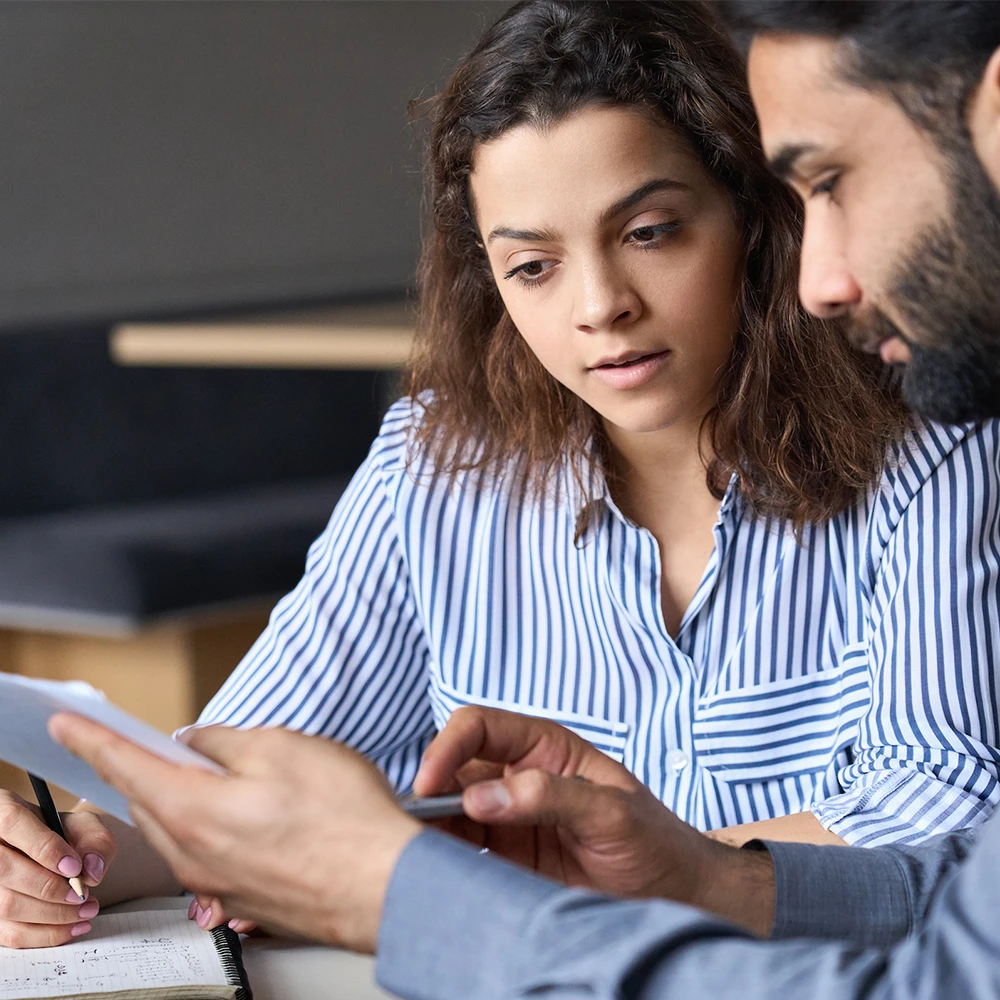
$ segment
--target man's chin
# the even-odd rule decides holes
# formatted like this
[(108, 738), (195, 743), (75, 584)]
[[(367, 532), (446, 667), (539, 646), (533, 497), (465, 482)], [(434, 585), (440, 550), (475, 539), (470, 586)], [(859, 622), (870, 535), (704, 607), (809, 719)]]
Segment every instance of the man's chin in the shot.
[(913, 346), (912, 360), (908, 364), (892, 366), (901, 374), (901, 387), (905, 402), (918, 416), (931, 421), (954, 424), (1000, 417), (1000, 359), (959, 357), (952, 353)]

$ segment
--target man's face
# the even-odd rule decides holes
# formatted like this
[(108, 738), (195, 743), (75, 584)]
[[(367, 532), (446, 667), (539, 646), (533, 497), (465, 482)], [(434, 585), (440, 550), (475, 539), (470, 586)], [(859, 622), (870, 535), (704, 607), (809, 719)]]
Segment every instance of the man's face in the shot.
[(1000, 198), (961, 128), (947, 144), (917, 127), (891, 97), (845, 82), (839, 59), (842, 47), (835, 41), (790, 35), (757, 37), (750, 48), (749, 85), (760, 119), (764, 149), (775, 170), (804, 199), (805, 219), (799, 289), (804, 306), (819, 317), (840, 317), (854, 346), (878, 353), (902, 372), (904, 394), (912, 407), (930, 420), (957, 421), (1000, 415)]

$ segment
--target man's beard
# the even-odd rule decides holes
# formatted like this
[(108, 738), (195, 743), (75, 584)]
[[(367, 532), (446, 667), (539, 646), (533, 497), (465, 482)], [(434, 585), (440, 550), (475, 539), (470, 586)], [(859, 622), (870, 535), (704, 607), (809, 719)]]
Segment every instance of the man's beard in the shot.
[(877, 308), (870, 309), (862, 320), (851, 321), (848, 335), (853, 343), (871, 342), (898, 335), (909, 346), (913, 360), (898, 367), (905, 402), (925, 419), (955, 423), (1000, 416), (1000, 198), (969, 143), (966, 151), (951, 153), (951, 215), (924, 228), (912, 249), (898, 267), (889, 287), (888, 299), (909, 332), (905, 335)]

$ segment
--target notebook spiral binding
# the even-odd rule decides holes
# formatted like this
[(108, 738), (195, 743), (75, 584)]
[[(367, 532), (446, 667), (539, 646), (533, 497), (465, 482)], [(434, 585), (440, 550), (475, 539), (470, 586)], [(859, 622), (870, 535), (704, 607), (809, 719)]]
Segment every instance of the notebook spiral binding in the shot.
[(229, 983), (237, 987), (236, 1000), (253, 1000), (253, 995), (242, 959), (242, 946), (238, 935), (228, 926), (223, 925), (211, 931), (218, 952)]

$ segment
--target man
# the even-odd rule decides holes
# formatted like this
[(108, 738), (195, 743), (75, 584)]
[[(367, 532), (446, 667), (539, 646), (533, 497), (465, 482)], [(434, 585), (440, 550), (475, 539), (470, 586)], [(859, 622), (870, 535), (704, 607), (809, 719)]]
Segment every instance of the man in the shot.
[[(229, 779), (177, 769), (72, 716), (53, 719), (52, 733), (132, 798), (136, 820), (188, 886), (221, 896), (227, 910), (358, 949), (379, 948), (379, 978), (389, 989), (413, 998), (582, 997), (997, 997), (1000, 988), (1000, 818), (986, 824), (977, 845), (961, 834), (916, 848), (859, 850), (770, 844), (766, 850), (740, 851), (712, 843), (653, 809), (620, 775), (546, 723), (474, 710), (457, 717), (437, 740), (421, 773), (421, 792), (438, 790), (474, 760), (476, 773), (500, 775), (465, 792), (468, 814), (497, 826), (513, 819), (539, 821), (536, 861), (555, 866), (574, 883), (667, 894), (711, 907), (751, 927), (786, 934), (820, 933), (886, 943), (915, 927), (917, 935), (889, 947), (867, 948), (835, 942), (760, 941), (703, 912), (666, 901), (626, 901), (561, 887), (418, 825), (400, 811), (372, 767), (349, 751), (288, 733), (199, 731), (190, 742), (232, 770)], [(1000, 9), (988, 3), (783, 3), (740, 4), (733, 18), (750, 37), (749, 74), (767, 155), (807, 205), (800, 294), (812, 312), (844, 318), (853, 341), (902, 367), (905, 393), (916, 410), (938, 419), (962, 420), (1000, 412)], [(514, 774), (489, 770), (489, 762), (529, 766)]]

